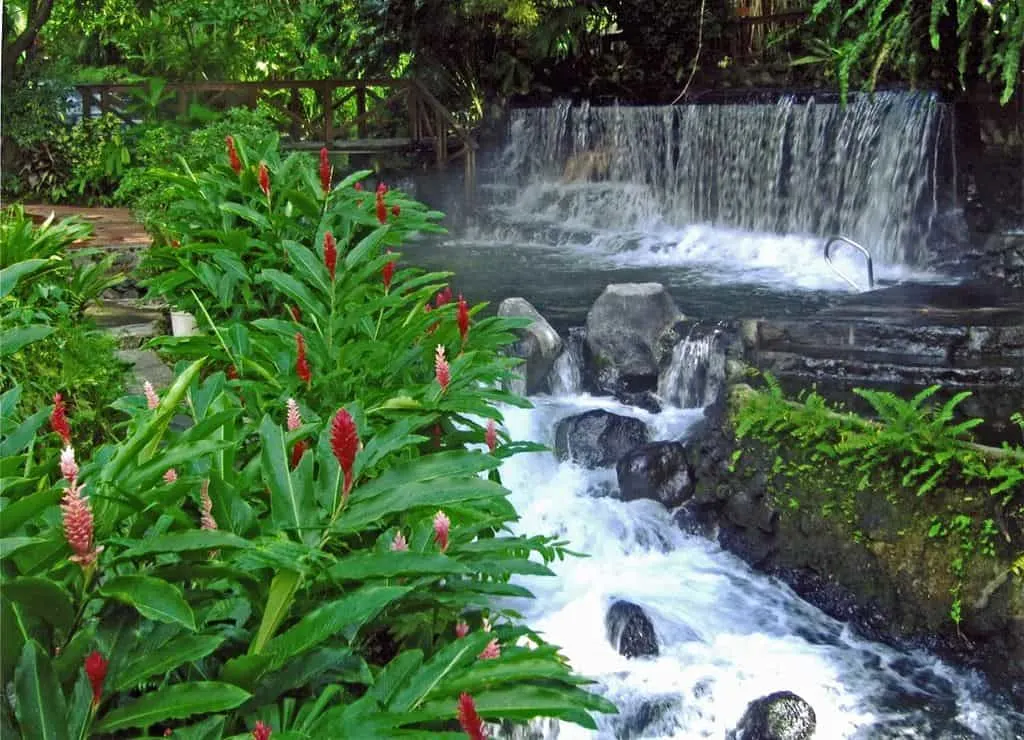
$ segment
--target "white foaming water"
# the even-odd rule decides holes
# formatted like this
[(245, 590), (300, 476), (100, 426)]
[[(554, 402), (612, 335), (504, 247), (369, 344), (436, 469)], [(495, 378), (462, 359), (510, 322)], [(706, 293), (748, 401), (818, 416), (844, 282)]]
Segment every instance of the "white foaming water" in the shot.
[[(652, 501), (622, 502), (606, 495), (616, 486), (614, 470), (589, 471), (556, 460), (550, 452), (516, 455), (503, 465), (502, 474), (521, 519), (517, 530), (556, 535), (568, 541), (571, 549), (589, 554), (552, 565), (559, 578), (521, 578), (538, 597), (534, 602), (513, 604), (546, 639), (562, 647), (577, 671), (599, 680), (598, 688), (621, 709), (619, 717), (598, 717), (598, 734), (564, 723), (558, 730), (558, 739), (599, 737), (720, 738), (737, 723), (749, 702), (774, 691), (791, 690), (807, 700), (817, 713), (817, 738), (947, 737), (953, 730), (970, 730), (987, 739), (1013, 738), (1024, 726), (1024, 718), (986, 704), (978, 679), (955, 671), (927, 654), (910, 655), (854, 637), (843, 624), (819, 612), (773, 580), (759, 574), (711, 542), (682, 533), (664, 508)], [(644, 419), (657, 439), (677, 439), (704, 415), (700, 409), (669, 409), (655, 415), (605, 399), (580, 396), (535, 399), (535, 410), (505, 409), (506, 424), (513, 438), (551, 443), (557, 419), (596, 407)], [(657, 658), (625, 659), (610, 644), (605, 633), (605, 613), (617, 598), (639, 604), (652, 619), (661, 647)], [(628, 719), (644, 712), (644, 705), (664, 708), (640, 735), (627, 733)]]

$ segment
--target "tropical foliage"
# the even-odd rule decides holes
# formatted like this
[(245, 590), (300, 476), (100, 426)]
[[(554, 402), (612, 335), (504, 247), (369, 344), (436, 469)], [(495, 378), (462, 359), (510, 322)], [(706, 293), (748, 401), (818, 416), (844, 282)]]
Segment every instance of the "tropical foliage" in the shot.
[[(207, 207), (172, 211), (166, 226), (184, 256), (168, 269), (184, 281), (166, 294), (201, 313), (202, 335), (164, 342), (163, 351), (180, 359), (172, 387), (117, 401), (128, 421), (104, 445), (83, 456), (76, 416), (66, 409), (75, 387), (46, 407), (26, 409), (17, 386), (0, 397), (3, 416), (0, 616), (5, 636), (0, 654), (5, 691), (0, 717), (3, 737), (41, 738), (134, 736), (344, 738), (455, 736), (483, 737), (483, 722), (548, 716), (595, 727), (590, 713), (614, 710), (571, 671), (560, 651), (519, 621), (514, 602), (530, 594), (514, 577), (551, 575), (547, 564), (568, 554), (557, 539), (511, 533), (516, 516), (497, 475), (502, 458), (531, 446), (504, 438), (499, 404), (525, 403), (499, 389), (513, 366), (498, 350), (513, 339), (516, 320), (487, 318), (445, 289), (446, 275), (397, 266), (399, 244), (436, 217), (395, 190), (356, 190), (365, 172), (334, 184), (329, 162), (318, 169), (308, 156), (279, 157), (233, 139), (222, 165), (174, 181), (209, 200)], [(241, 306), (237, 312), (219, 300), (228, 289)]]

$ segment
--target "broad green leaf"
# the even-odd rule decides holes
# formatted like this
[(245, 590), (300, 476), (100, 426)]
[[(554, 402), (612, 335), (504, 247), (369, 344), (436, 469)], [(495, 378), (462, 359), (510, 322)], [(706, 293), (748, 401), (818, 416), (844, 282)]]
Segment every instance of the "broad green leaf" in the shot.
[(360, 488), (354, 491), (348, 507), (339, 518), (334, 528), (338, 532), (358, 531), (387, 515), (420, 507), (438, 507), (461, 502), (507, 496), (508, 491), (498, 484), (474, 477), (454, 480), (450, 479), (409, 484), (388, 492), (366, 501), (359, 496)]
[(54, 265), (56, 261), (49, 259), (28, 259), (16, 263), (0, 270), (0, 299), (11, 293), (21, 279), (39, 270), (44, 267)]
[(248, 548), (253, 544), (248, 540), (224, 531), (195, 529), (148, 537), (139, 544), (121, 553), (117, 559), (135, 558), (156, 553), (195, 551), (193, 550), (240, 549)]
[(145, 465), (141, 466), (130, 474), (122, 485), (123, 489), (131, 491), (149, 488), (156, 484), (169, 468), (175, 468), (184, 464), (201, 459), (214, 453), (231, 447), (234, 443), (230, 441), (211, 439), (203, 439), (190, 444), (176, 444), (168, 449), (162, 450), (160, 456)]
[[(573, 722), (591, 730), (596, 730), (597, 726), (587, 710), (609, 713), (616, 713), (616, 708), (610, 702), (575, 687), (554, 688), (527, 684), (514, 687), (482, 691), (473, 696), (478, 712), (486, 719), (504, 718), (519, 721), (527, 721), (538, 716), (554, 717)], [(441, 717), (453, 715), (452, 700), (446, 699), (425, 704), (421, 710), (425, 713)]]
[(257, 282), (268, 283), (291, 298), (299, 304), (305, 316), (326, 316), (327, 312), (322, 302), (315, 298), (305, 285), (292, 276), (275, 269), (267, 269), (258, 274)]
[(4, 506), (0, 513), (0, 536), (6, 536), (47, 508), (57, 504), (63, 495), (63, 489), (54, 488), (49, 490), (36, 493), (26, 496)]
[(290, 659), (306, 652), (332, 637), (342, 634), (347, 640), (352, 637), (363, 623), (374, 616), (390, 603), (408, 593), (410, 587), (366, 586), (342, 598), (318, 608), (307, 614), (294, 626), (268, 643), (265, 652), (273, 657), (274, 663), (279, 665)]
[(117, 576), (106, 582), (100, 588), (100, 593), (133, 606), (145, 617), (162, 622), (180, 624), (193, 631), (196, 629), (194, 614), (177, 587), (165, 581), (153, 577), (137, 575)]
[(378, 247), (382, 239), (390, 231), (390, 226), (385, 224), (378, 227), (372, 232), (365, 237), (351, 250), (345, 256), (345, 264), (346, 268), (351, 268), (367, 257), (371, 251)]
[(282, 244), (290, 258), (305, 276), (308, 283), (312, 283), (325, 296), (330, 296), (332, 288), (328, 271), (322, 260), (317, 258), (310, 249), (303, 245), (291, 240), (284, 240)]
[(20, 577), (3, 581), (0, 585), (0, 594), (20, 606), (22, 612), (39, 618), (62, 631), (69, 631), (74, 621), (75, 611), (70, 594), (62, 587), (48, 578), (34, 577)]
[(184, 634), (173, 638), (155, 651), (143, 653), (113, 676), (116, 680), (112, 685), (114, 691), (130, 690), (152, 676), (161, 676), (171, 670), (186, 663), (197, 661), (210, 654), (222, 644), (225, 638), (218, 636)]
[(361, 553), (340, 559), (328, 570), (329, 577), (341, 581), (360, 581), (376, 578), (388, 578), (403, 576), (465, 574), (471, 570), (453, 558), (438, 554), (384, 551), (384, 552)]
[(410, 650), (402, 653), (392, 659), (378, 677), (368, 694), (372, 696), (382, 705), (387, 706), (391, 701), (395, 693), (419, 670), (423, 663), (424, 653), (420, 650)]
[(55, 327), (39, 324), (8, 328), (0, 332), (0, 358), (13, 354), (22, 348), (32, 343), (47, 337), (55, 331)]
[(12, 430), (5, 422), (3, 432), (4, 438), (0, 445), (0, 458), (4, 458), (18, 453), (27, 448), (34, 436), (47, 420), (51, 409), (50, 407), (39, 410)]
[(271, 523), (275, 530), (293, 531), (301, 538), (303, 528), (316, 523), (318, 513), (312, 482), (313, 455), (305, 455), (295, 471), (290, 470), (290, 457), (283, 430), (267, 414), (260, 427), (262, 466), (264, 477), (271, 493)]
[[(294, 660), (288, 662), (282, 669), (270, 674), (262, 676), (254, 695), (254, 705), (258, 706), (274, 703), (280, 695), (297, 688), (313, 685), (317, 678), (325, 673), (332, 672), (332, 681), (357, 682), (371, 683), (372, 676), (362, 658), (356, 655), (349, 649), (331, 649), (325, 648), (306, 653)], [(338, 675), (347, 671), (350, 675), (342, 678)]]
[(431, 658), (395, 695), (388, 705), (389, 712), (405, 712), (415, 710), (426, 698), (449, 674), (474, 660), (493, 637), (491, 633), (480, 631), (468, 635), (446, 646)]
[(292, 603), (300, 581), (300, 572), (288, 570), (281, 570), (276, 573), (271, 583), (266, 607), (256, 637), (250, 645), (249, 655), (262, 653), (267, 644), (276, 632), (277, 628), (287, 615)]
[[(214, 715), (192, 725), (174, 728), (172, 737), (176, 740), (221, 740), (226, 719), (225, 715)], [(246, 737), (251, 740), (253, 734), (249, 733)], [(274, 734), (275, 739), (279, 736)]]
[(16, 701), (16, 713), (24, 738), (35, 740), (68, 740), (66, 718), (66, 702), (49, 657), (35, 640), (29, 640), (24, 645), (14, 676), (14, 694)]
[(229, 202), (224, 202), (219, 204), (219, 208), (223, 211), (238, 216), (247, 221), (265, 230), (271, 229), (270, 224), (266, 217), (252, 208), (241, 204)]
[(364, 501), (411, 483), (428, 481), (457, 476), (468, 476), (491, 470), (500, 466), (500, 462), (491, 456), (463, 450), (454, 450), (429, 455), (404, 463), (397, 464), (384, 471), (379, 477), (360, 486), (353, 491), (352, 496)]
[(0, 539), (0, 560), (3, 560), (23, 547), (38, 544), (46, 541), (42, 539), (22, 536), (16, 537), (8, 537)]
[(201, 681), (174, 685), (145, 694), (137, 699), (106, 714), (94, 727), (94, 732), (98, 734), (110, 733), (129, 728), (145, 727), (172, 719), (180, 719), (194, 715), (218, 712), (234, 709), (250, 698), (250, 694), (234, 685), (217, 682)]

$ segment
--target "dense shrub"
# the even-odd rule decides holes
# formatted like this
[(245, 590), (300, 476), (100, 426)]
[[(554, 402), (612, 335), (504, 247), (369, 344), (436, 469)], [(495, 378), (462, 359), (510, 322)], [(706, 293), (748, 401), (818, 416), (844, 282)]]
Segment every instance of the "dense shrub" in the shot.
[(498, 388), (513, 366), (500, 352), (522, 320), (486, 318), (444, 288), (445, 275), (395, 267), (400, 255), (386, 252), (438, 217), (396, 192), (355, 190), (361, 172), (333, 188), (329, 166), (319, 174), (309, 157), (264, 151), (257, 160), (239, 140), (235, 159), (174, 181), (188, 207), (169, 216), (166, 228), (180, 244), (155, 257), (175, 279), (162, 287), (172, 302), (199, 311), (204, 334), (162, 343), (166, 352), (181, 359), (171, 388), (117, 402), (130, 418), (123, 431), (88, 457), (73, 457), (80, 439), (76, 420), (57, 405), (17, 413), (17, 391), (0, 399), (5, 460), (23, 474), (2, 482), (6, 577), (0, 590), (6, 628), (0, 662), (6, 686), (0, 717), (4, 737), (163, 735), (210, 738), (244, 735), (297, 738), (452, 737), (460, 725), (472, 738), (483, 736), (482, 719), (521, 721), (546, 715), (594, 727), (591, 711), (614, 711), (606, 701), (584, 690), (557, 648), (519, 622), (514, 600), (530, 596), (513, 576), (552, 574), (545, 564), (567, 554), (556, 539), (510, 534), (516, 515), (497, 474), (501, 459), (531, 445), (509, 441), (498, 429), (501, 403), (524, 404)]

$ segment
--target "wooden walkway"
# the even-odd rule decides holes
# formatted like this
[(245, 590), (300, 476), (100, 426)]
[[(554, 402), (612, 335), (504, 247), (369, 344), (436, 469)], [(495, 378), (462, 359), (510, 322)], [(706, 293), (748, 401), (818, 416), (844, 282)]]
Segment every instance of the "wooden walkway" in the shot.
[(43, 204), (26, 204), (23, 209), (35, 222), (41, 222), (54, 213), (56, 221), (75, 215), (93, 226), (93, 236), (76, 244), (83, 247), (130, 248), (148, 247), (152, 240), (141, 224), (136, 221), (127, 208), (97, 208), (74, 206), (58, 206)]

